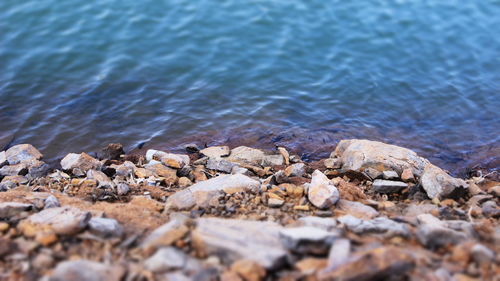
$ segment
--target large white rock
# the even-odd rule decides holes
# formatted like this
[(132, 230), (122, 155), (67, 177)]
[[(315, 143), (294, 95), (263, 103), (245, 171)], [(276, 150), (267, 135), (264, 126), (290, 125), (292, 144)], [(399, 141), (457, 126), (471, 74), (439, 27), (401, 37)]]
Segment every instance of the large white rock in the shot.
[(79, 176), (84, 175), (87, 171), (92, 169), (99, 170), (102, 164), (96, 159), (86, 153), (74, 154), (76, 153), (70, 153), (62, 159), (60, 163), (63, 170), (70, 171), (74, 174)]
[(86, 228), (91, 217), (90, 212), (84, 211), (71, 207), (59, 207), (53, 208), (45, 209), (38, 213), (32, 215), (21, 222), (20, 228), (24, 230), (25, 233), (30, 232), (34, 229), (42, 229), (55, 231), (53, 233), (64, 235), (69, 235), (77, 233)]
[(430, 164), (425, 167), (424, 172), (420, 180), (421, 185), (427, 194), (431, 198), (437, 198), (441, 199), (446, 198), (458, 198), (465, 194), (468, 188), (468, 184), (462, 179), (454, 178), (449, 175), (444, 171), (436, 166), (431, 164)]
[(264, 151), (244, 146), (239, 146), (239, 147), (232, 149), (228, 159), (230, 162), (253, 164), (264, 166), (283, 165), (285, 160), (281, 154), (271, 155), (267, 155)]
[(329, 208), (335, 204), (339, 200), (340, 196), (339, 192), (330, 180), (319, 170), (315, 170), (312, 175), (312, 179), (308, 191), (308, 198), (311, 203), (318, 208), (323, 209)]
[(12, 147), (7, 150), (6, 151), (6, 158), (8, 162), (10, 165), (14, 165), (25, 161), (34, 160), (38, 160), (42, 158), (43, 156), (35, 147), (30, 144), (20, 144)]
[(260, 185), (258, 181), (241, 174), (237, 174), (233, 175), (223, 175), (204, 181), (197, 183), (181, 191), (177, 192), (168, 198), (166, 202), (166, 207), (181, 210), (190, 209), (196, 205), (205, 206), (209, 203), (211, 199), (216, 197), (224, 193), (228, 193), (231, 194), (237, 192), (257, 191)]

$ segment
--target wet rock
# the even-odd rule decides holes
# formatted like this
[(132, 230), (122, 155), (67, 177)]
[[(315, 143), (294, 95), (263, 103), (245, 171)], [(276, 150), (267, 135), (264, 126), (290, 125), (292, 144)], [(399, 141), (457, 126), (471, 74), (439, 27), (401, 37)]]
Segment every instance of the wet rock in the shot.
[(304, 176), (306, 172), (305, 169), (305, 164), (303, 163), (295, 163), (297, 164), (292, 164), (292, 165), (286, 168), (284, 172), (287, 177), (300, 177)]
[(268, 201), (268, 206), (272, 208), (278, 208), (282, 206), (283, 206), (284, 202), (284, 200), (276, 198), (270, 198)]
[(130, 186), (126, 183), (118, 183), (117, 186), (117, 194), (121, 196), (126, 195), (130, 190)]
[(334, 240), (340, 236), (340, 231), (326, 231), (319, 228), (310, 227), (306, 227), (285, 228), (280, 231), (280, 238), (285, 248), (295, 253), (304, 254), (323, 255), (327, 253)]
[(287, 252), (281, 243), (279, 236), (279, 231), (283, 228), (274, 222), (212, 218), (201, 218), (197, 220), (197, 227), (192, 233), (192, 237), (195, 249), (200, 254), (205, 255), (218, 255), (225, 263), (230, 263), (240, 259), (246, 259), (255, 261), (262, 266), (267, 269), (280, 267), (286, 260)]
[(171, 221), (159, 227), (152, 232), (145, 238), (140, 247), (148, 251), (155, 249), (159, 247), (172, 245), (173, 243), (182, 238), (189, 232), (189, 228), (186, 225), (188, 218), (185, 216), (177, 214), (171, 215)]
[(213, 146), (201, 150), (200, 153), (210, 158), (215, 158), (215, 159), (223, 157), (229, 156), (231, 152), (230, 148), (227, 146)]
[(45, 230), (52, 231), (57, 234), (66, 235), (76, 234), (86, 228), (91, 217), (91, 213), (71, 207), (59, 207), (57, 208), (52, 208), (43, 210), (40, 212), (32, 215), (20, 223), (20, 228), (26, 236), (31, 237), (41, 230)]
[(351, 244), (350, 240), (346, 239), (335, 239), (330, 249), (328, 257), (327, 266), (329, 268), (334, 268), (348, 261), (348, 259), (351, 253)]
[(372, 186), (375, 191), (379, 193), (396, 193), (408, 187), (406, 183), (398, 181), (394, 181), (378, 179), (374, 181)]
[(59, 201), (54, 195), (49, 195), (44, 201), (44, 209), (55, 208), (60, 207), (61, 205)]
[(235, 262), (231, 265), (231, 271), (235, 273), (245, 281), (261, 281), (265, 278), (267, 273), (265, 268), (256, 262), (251, 260), (247, 260), (243, 259), (244, 260), (239, 260)]
[(414, 151), (397, 146), (374, 141), (354, 139), (340, 141), (335, 150), (334, 156), (340, 159), (342, 164), (342, 170), (348, 170), (363, 171), (367, 168), (372, 168), (379, 171), (392, 170), (400, 174), (406, 169), (411, 169), (414, 175), (419, 176), (423, 174), (425, 166), (429, 163), (429, 161), (417, 155)]
[(214, 170), (230, 174), (232, 170), (235, 165), (235, 164), (229, 161), (221, 159), (211, 158), (207, 161), (206, 168), (209, 169)]
[(358, 218), (365, 219), (371, 219), (375, 217), (379, 214), (375, 209), (359, 202), (340, 199), (337, 204), (337, 208), (342, 211), (350, 215), (352, 215)]
[(231, 194), (237, 192), (244, 192), (257, 191), (260, 185), (258, 181), (252, 179), (244, 175), (238, 174), (234, 175), (222, 175), (205, 181), (199, 182), (183, 190), (177, 192), (168, 198), (166, 204), (167, 208), (171, 208), (181, 210), (189, 209), (196, 205), (201, 206), (207, 206), (210, 201), (211, 200), (225, 193)]
[(73, 175), (80, 176), (85, 175), (86, 171), (93, 169), (95, 170), (99, 170), (102, 164), (96, 159), (86, 153), (74, 154), (76, 153), (70, 153), (63, 158), (60, 163), (63, 170), (70, 171)]
[(14, 202), (2, 202), (4, 203), (0, 203), (0, 219), (5, 220), (3, 219), (8, 219), (21, 213), (32, 209), (33, 205), (29, 204)]
[(339, 192), (335, 186), (330, 181), (321, 171), (315, 170), (312, 175), (312, 179), (308, 191), (308, 198), (311, 203), (315, 206), (320, 209), (325, 209), (330, 207), (334, 205), (338, 201), (340, 197)]
[(12, 147), (7, 150), (6, 149), (5, 155), (7, 160), (10, 165), (13, 165), (32, 160), (38, 160), (42, 158), (43, 156), (36, 148), (29, 144), (20, 144)]
[(28, 183), (28, 179), (26, 177), (17, 175), (18, 176), (8, 176), (4, 177), (0, 183), (0, 191), (4, 191), (15, 188), (16, 187), (19, 185)]
[(399, 174), (394, 171), (383, 171), (382, 174), (383, 179), (388, 180), (394, 180), (399, 179)]
[(420, 183), (430, 199), (439, 198), (437, 199), (452, 198), (459, 198), (467, 193), (467, 184), (464, 180), (460, 179), (454, 178), (449, 175), (441, 169), (429, 163), (425, 168), (424, 172), (420, 180)]
[(120, 159), (120, 156), (125, 154), (125, 152), (123, 148), (123, 145), (119, 143), (110, 143), (104, 148), (103, 148), (99, 154), (99, 158), (101, 159), (105, 159), (114, 160)]
[(146, 158), (148, 162), (154, 160), (159, 161), (163, 164), (167, 166), (172, 168), (179, 169), (185, 166), (189, 165), (190, 161), (189, 156), (186, 155), (169, 153), (161, 151), (151, 149), (149, 150), (148, 150), (146, 154)]
[(481, 244), (477, 244), (472, 247), (471, 252), (472, 257), (476, 264), (480, 265), (484, 264), (488, 264), (495, 260), (495, 252), (492, 250)]
[(305, 216), (307, 217), (302, 217), (298, 219), (298, 224), (302, 226), (306, 226), (310, 227), (319, 228), (327, 231), (331, 231), (336, 228), (337, 224), (336, 220), (332, 218), (325, 218), (314, 216)]
[(333, 280), (356, 281), (381, 280), (406, 280), (405, 275), (415, 267), (415, 261), (411, 252), (391, 246), (388, 246), (355, 253), (352, 257), (342, 264), (327, 268), (319, 273), (319, 280)]
[(451, 245), (455, 245), (467, 239), (467, 235), (460, 231), (455, 230), (448, 228), (447, 223), (438, 219), (430, 214), (424, 214), (416, 216), (420, 225), (416, 233), (417, 239), (425, 246), (431, 249), (436, 249), (444, 246)]
[(415, 182), (415, 179), (412, 170), (408, 168), (405, 168), (401, 174), (401, 180), (404, 182)]
[(155, 254), (143, 262), (146, 269), (155, 273), (161, 273), (173, 270), (179, 269), (183, 269), (185, 266), (188, 258), (186, 254), (180, 250), (176, 248), (172, 247), (165, 247), (157, 250)]
[(370, 220), (363, 220), (350, 215), (339, 217), (338, 221), (343, 224), (351, 231), (359, 234), (366, 233), (383, 233), (388, 236), (392, 236), (397, 235), (405, 237), (410, 237), (411, 233), (408, 226), (406, 224), (400, 223), (384, 217), (380, 217)]
[(88, 223), (89, 231), (94, 234), (105, 238), (114, 237), (121, 237), (123, 234), (123, 228), (115, 219), (107, 218), (91, 218)]
[(259, 165), (263, 166), (284, 165), (284, 159), (282, 155), (266, 155), (263, 151), (245, 146), (241, 146), (236, 148), (232, 149), (231, 153), (228, 158), (229, 161), (237, 163), (246, 163)]
[(49, 280), (50, 281), (69, 281), (67, 280), (76, 281), (121, 281), (125, 274), (125, 270), (121, 266), (109, 265), (87, 260), (79, 260), (75, 261), (65, 261), (58, 264)]
[(100, 171), (94, 170), (88, 170), (87, 173), (87, 179), (95, 180), (98, 184), (98, 188), (109, 189), (113, 189), (116, 185), (107, 175)]
[(5, 151), (0, 151), (0, 168), (9, 163), (8, 162), (7, 160)]

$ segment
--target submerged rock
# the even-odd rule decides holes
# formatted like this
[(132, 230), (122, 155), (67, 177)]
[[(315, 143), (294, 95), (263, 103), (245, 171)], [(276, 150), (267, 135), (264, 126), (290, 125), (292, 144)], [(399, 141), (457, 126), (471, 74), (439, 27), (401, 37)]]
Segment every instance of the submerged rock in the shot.
[(84, 176), (87, 171), (92, 169), (99, 170), (102, 164), (96, 159), (86, 153), (74, 154), (76, 153), (70, 153), (63, 158), (60, 163), (63, 170), (70, 171), (73, 175), (80, 176)]
[(7, 150), (6, 149), (5, 155), (8, 162), (11, 165), (19, 164), (19, 163), (32, 160), (40, 160), (43, 156), (35, 147), (30, 144), (20, 144), (12, 147)]
[(330, 207), (337, 203), (340, 197), (339, 191), (337, 189), (331, 182), (321, 171), (315, 170), (312, 175), (312, 179), (308, 191), (308, 198), (311, 203), (318, 208), (325, 209)]
[(431, 199), (436, 198), (440, 199), (447, 198), (458, 198), (466, 194), (468, 186), (464, 180), (451, 177), (451, 176), (441, 169), (429, 163), (425, 168), (424, 172), (421, 178), (420, 182), (423, 188)]
[(50, 281), (121, 281), (125, 274), (127, 272), (120, 266), (109, 265), (87, 260), (79, 260), (75, 261), (67, 261), (59, 263), (53, 273), (49, 280)]

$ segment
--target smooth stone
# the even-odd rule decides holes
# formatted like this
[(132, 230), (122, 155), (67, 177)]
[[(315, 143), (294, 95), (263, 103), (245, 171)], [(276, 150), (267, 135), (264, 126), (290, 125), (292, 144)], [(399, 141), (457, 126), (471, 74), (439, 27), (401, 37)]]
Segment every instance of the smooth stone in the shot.
[(495, 252), (487, 247), (481, 244), (477, 244), (472, 247), (471, 252), (472, 257), (475, 262), (479, 265), (486, 264), (493, 262), (495, 259)]
[(1, 203), (0, 204), (0, 219), (8, 219), (21, 213), (27, 211), (31, 210), (33, 206), (32, 204), (21, 203), (15, 202), (3, 202)]
[(219, 158), (229, 156), (231, 152), (230, 148), (227, 146), (213, 146), (201, 150), (200, 153), (210, 158)]
[(167, 209), (172, 208), (179, 210), (184, 210), (192, 208), (196, 205), (201, 206), (206, 206), (214, 198), (216, 198), (224, 193), (231, 194), (237, 192), (256, 192), (260, 186), (259, 182), (244, 175), (240, 174), (233, 175), (221, 175), (212, 179), (199, 182), (183, 190), (177, 192), (167, 199), (166, 204)]
[(302, 217), (298, 219), (298, 224), (302, 226), (306, 226), (310, 227), (319, 228), (327, 231), (331, 231), (336, 228), (337, 224), (336, 220), (332, 218), (326, 218), (314, 216), (305, 216), (307, 217)]
[(234, 166), (236, 166), (235, 164), (231, 162), (226, 160), (213, 158), (209, 158), (207, 162), (206, 167), (207, 169), (214, 170), (226, 173), (231, 173)]
[(303, 226), (304, 227), (285, 228), (280, 231), (280, 238), (285, 248), (295, 253), (304, 254), (323, 255), (327, 253), (331, 246), (334, 240), (340, 236), (340, 231), (326, 231), (320, 228), (318, 228)]
[(107, 218), (91, 218), (88, 223), (89, 231), (94, 234), (105, 238), (114, 237), (121, 237), (123, 234), (123, 227), (115, 219)]
[(398, 248), (391, 246), (381, 247), (370, 250), (357, 252), (352, 255), (348, 260), (341, 264), (326, 268), (318, 274), (319, 280), (338, 280), (349, 281), (372, 280), (392, 280), (393, 276), (398, 280), (403, 277), (415, 267), (415, 260), (411, 251)]
[(100, 188), (109, 189), (113, 189), (116, 185), (107, 175), (100, 171), (94, 170), (88, 170), (87, 173), (87, 179), (92, 179), (97, 181), (98, 185), (97, 187)]
[(312, 179), (308, 191), (308, 198), (311, 203), (315, 206), (320, 209), (326, 209), (336, 204), (340, 197), (339, 191), (337, 189), (326, 176), (320, 170), (315, 170), (312, 175)]
[(392, 180), (399, 179), (399, 176), (397, 172), (393, 171), (383, 171), (382, 174), (383, 179), (388, 180)]
[(367, 168), (373, 168), (380, 171), (391, 170), (401, 174), (403, 170), (408, 168), (412, 170), (413, 174), (418, 176), (422, 175), (425, 167), (430, 162), (426, 159), (418, 156), (414, 151), (401, 147), (380, 142), (367, 140), (354, 139), (348, 140), (341, 140), (333, 153), (333, 157), (340, 159), (342, 164), (342, 170), (353, 170), (362, 172)]
[(350, 215), (346, 215), (341, 217), (337, 219), (340, 223), (344, 224), (349, 230), (358, 234), (369, 233), (383, 233), (389, 236), (393, 236), (397, 235), (405, 237), (410, 237), (411, 233), (409, 228), (406, 224), (400, 223), (384, 217), (380, 217), (370, 220), (366, 220), (360, 219)]
[(126, 272), (121, 266), (117, 266), (105, 264), (87, 260), (78, 260), (74, 261), (65, 261), (58, 264), (49, 280), (50, 281), (121, 281)]
[(148, 270), (155, 273), (162, 273), (173, 270), (179, 269), (183, 269), (187, 262), (188, 258), (186, 254), (182, 251), (176, 248), (172, 247), (164, 247), (157, 250), (154, 255), (150, 257), (144, 261), (144, 267)]
[(70, 153), (62, 159), (60, 163), (63, 170), (72, 172), (72, 174), (79, 176), (84, 176), (87, 171), (93, 169), (98, 171), (101, 167), (101, 162), (86, 153), (74, 154), (76, 153)]
[(267, 166), (282, 165), (284, 164), (284, 159), (282, 155), (268, 155), (264, 152), (260, 150), (244, 146), (239, 146), (239, 147), (232, 149), (230, 154), (228, 158), (229, 161), (239, 163), (244, 163), (255, 164), (263, 166)]
[(213, 218), (199, 218), (196, 222), (196, 227), (192, 234), (193, 242), (197, 251), (209, 255), (215, 255), (222, 259), (224, 263), (231, 263), (237, 260), (242, 259), (252, 260), (256, 262), (267, 269), (277, 268), (284, 264), (288, 253), (281, 243), (279, 234), (282, 227), (275, 223), (267, 221), (259, 221)]
[(306, 172), (305, 169), (305, 164), (303, 163), (295, 163), (285, 169), (285, 175), (288, 177), (300, 177), (304, 176)]
[(372, 188), (377, 192), (380, 193), (396, 193), (408, 187), (408, 184), (398, 181), (394, 181), (377, 179), (373, 182)]
[(10, 148), (5, 151), (5, 156), (9, 164), (12, 165), (19, 164), (19, 163), (31, 160), (40, 160), (43, 156), (35, 147), (29, 144), (20, 144), (14, 146)]
[(118, 183), (117, 186), (117, 194), (121, 196), (128, 194), (129, 190), (130, 192), (130, 188), (129, 184), (125, 183)]
[(28, 217), (20, 223), (22, 229), (26, 236), (30, 236), (34, 234), (33, 232), (37, 229), (49, 229), (54, 231), (54, 233), (64, 235), (69, 235), (77, 233), (86, 228), (91, 217), (90, 212), (80, 210), (76, 208), (65, 206), (67, 207), (61, 207), (45, 209)]
[(430, 199), (439, 198), (437, 199), (452, 198), (459, 198), (467, 193), (468, 186), (466, 182), (462, 179), (454, 178), (449, 175), (441, 169), (429, 163), (425, 168), (424, 172), (420, 180), (420, 183)]
[(338, 239), (334, 240), (329, 252), (327, 266), (329, 268), (335, 268), (341, 265), (347, 261), (351, 253), (351, 243), (349, 239), (345, 239), (341, 238), (343, 239)]
[(373, 208), (367, 205), (363, 204), (359, 202), (340, 199), (337, 204), (337, 208), (340, 210), (345, 212), (350, 215), (363, 219), (371, 219), (377, 217), (379, 214), (379, 212)]
[(44, 209), (55, 208), (60, 207), (61, 205), (58, 199), (53, 195), (49, 195), (44, 201)]

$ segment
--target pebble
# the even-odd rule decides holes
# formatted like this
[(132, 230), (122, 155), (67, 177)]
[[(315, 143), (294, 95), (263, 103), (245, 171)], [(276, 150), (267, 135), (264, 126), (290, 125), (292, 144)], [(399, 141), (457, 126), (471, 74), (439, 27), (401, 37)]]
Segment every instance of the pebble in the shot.
[(375, 191), (379, 193), (396, 193), (408, 187), (408, 184), (398, 181), (392, 181), (378, 179), (374, 181), (372, 186)]
[(282, 206), (283, 206), (284, 202), (284, 200), (276, 198), (270, 198), (268, 201), (268, 206), (272, 208), (278, 208)]
[(337, 203), (340, 197), (339, 191), (321, 171), (315, 170), (312, 175), (312, 179), (308, 191), (308, 198), (311, 203), (315, 206), (320, 209), (325, 209), (330, 207)]
[(65, 261), (58, 264), (49, 280), (50, 281), (121, 281), (126, 272), (121, 266), (109, 265), (88, 260), (77, 260), (75, 261)]
[(61, 205), (58, 199), (53, 195), (49, 195), (44, 201), (44, 209), (60, 207)]
[(105, 238), (114, 237), (121, 237), (123, 234), (123, 227), (115, 219), (107, 218), (91, 218), (88, 223), (89, 231), (94, 234)]

